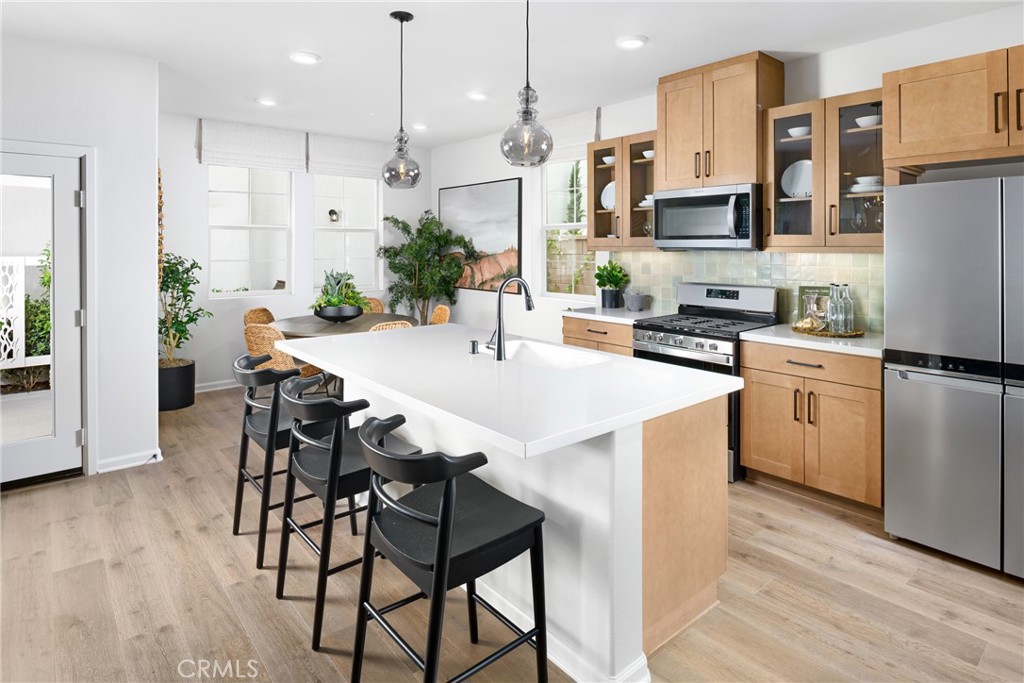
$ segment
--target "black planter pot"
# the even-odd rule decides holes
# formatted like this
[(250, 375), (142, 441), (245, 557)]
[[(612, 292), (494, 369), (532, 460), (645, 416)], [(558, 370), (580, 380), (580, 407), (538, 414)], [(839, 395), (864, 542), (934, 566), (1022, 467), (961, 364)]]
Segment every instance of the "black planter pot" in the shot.
[(601, 296), (602, 308), (619, 308), (623, 306), (623, 303), (621, 290), (615, 289), (601, 289)]
[(186, 365), (171, 367), (159, 367), (159, 411), (177, 410), (193, 405), (195, 400), (195, 363), (191, 361)]
[(358, 306), (353, 306), (346, 305), (334, 307), (323, 307), (314, 309), (314, 315), (322, 319), (332, 322), (340, 323), (355, 319), (363, 314), (363, 309)]

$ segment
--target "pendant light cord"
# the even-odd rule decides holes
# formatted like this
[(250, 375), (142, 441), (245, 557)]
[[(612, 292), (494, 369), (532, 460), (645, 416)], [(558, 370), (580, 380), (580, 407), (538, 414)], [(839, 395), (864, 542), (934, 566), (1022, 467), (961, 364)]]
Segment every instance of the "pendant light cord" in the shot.
[(526, 87), (530, 87), (529, 74), (529, 58), (530, 54), (529, 49), (530, 42), (529, 37), (530, 33), (529, 14), (530, 9), (529, 0), (526, 0)]
[(400, 130), (404, 129), (404, 25), (405, 21), (400, 21)]

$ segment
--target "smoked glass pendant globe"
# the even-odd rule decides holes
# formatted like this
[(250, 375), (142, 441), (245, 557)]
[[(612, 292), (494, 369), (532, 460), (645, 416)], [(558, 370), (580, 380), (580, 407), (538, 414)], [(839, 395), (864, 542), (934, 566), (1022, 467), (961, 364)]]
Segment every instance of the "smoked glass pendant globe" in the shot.
[(522, 167), (532, 167), (542, 165), (548, 158), (553, 150), (553, 140), (551, 134), (537, 119), (537, 111), (533, 106), (538, 100), (535, 90), (528, 85), (518, 92), (519, 107), (518, 119), (505, 130), (500, 141), (501, 152), (510, 165)]
[(390, 187), (396, 189), (410, 189), (417, 186), (421, 178), (420, 165), (410, 157), (407, 145), (409, 137), (402, 127), (395, 136), (394, 156), (384, 165), (382, 172), (385, 183)]

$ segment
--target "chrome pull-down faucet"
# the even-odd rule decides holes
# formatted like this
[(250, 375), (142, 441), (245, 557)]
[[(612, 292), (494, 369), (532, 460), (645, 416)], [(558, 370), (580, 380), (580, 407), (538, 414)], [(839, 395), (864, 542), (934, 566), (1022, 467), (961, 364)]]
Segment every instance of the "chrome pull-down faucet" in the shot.
[(494, 348), (494, 360), (501, 361), (506, 359), (503, 314), (503, 293), (507, 286), (514, 282), (521, 284), (525, 298), (525, 307), (527, 311), (531, 311), (535, 308), (530, 289), (528, 284), (522, 277), (514, 276), (505, 279), (498, 288), (497, 317), (496, 327), (487, 346)]

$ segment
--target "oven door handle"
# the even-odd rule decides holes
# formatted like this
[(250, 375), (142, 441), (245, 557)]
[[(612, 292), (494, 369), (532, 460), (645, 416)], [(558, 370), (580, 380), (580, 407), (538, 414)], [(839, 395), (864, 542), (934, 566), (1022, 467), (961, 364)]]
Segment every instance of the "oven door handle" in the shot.
[(645, 342), (639, 341), (633, 341), (633, 349), (669, 356), (707, 362), (717, 365), (732, 367), (734, 366), (734, 356), (695, 351)]

